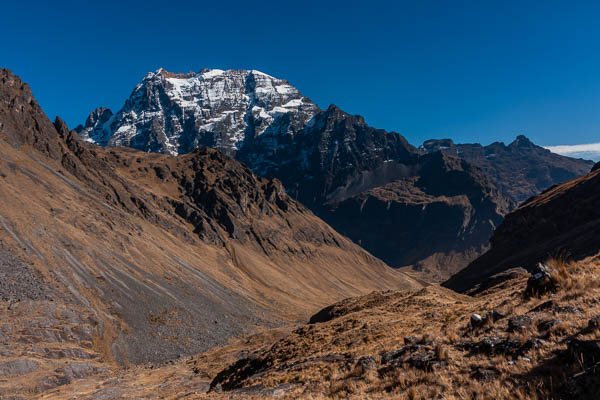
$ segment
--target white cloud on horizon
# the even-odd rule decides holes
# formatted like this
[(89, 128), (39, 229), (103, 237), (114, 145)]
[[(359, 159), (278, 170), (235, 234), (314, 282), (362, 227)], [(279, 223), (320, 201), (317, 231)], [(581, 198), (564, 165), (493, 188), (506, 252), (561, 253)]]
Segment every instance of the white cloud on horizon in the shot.
[(590, 144), (568, 145), (549, 146), (545, 146), (545, 148), (555, 153), (566, 156), (577, 158), (581, 158), (588, 159), (596, 161), (600, 161), (600, 143), (592, 143)]

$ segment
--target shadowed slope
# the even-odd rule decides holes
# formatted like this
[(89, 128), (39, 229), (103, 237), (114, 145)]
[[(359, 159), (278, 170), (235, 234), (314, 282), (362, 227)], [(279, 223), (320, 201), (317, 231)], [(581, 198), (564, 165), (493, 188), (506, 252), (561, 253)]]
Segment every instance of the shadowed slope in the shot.
[(581, 177), (551, 188), (524, 203), (521, 207), (509, 214), (491, 238), (491, 249), (445, 283), (450, 288), (461, 291), (468, 290), (492, 275), (514, 267), (532, 268), (536, 263), (551, 257), (574, 259), (578, 260), (594, 254), (600, 250), (600, 210), (598, 206), (600, 199), (600, 169)]
[(334, 205), (324, 214), (324, 218), (334, 227), (394, 267), (409, 266), (419, 271), (420, 275), (436, 281), (444, 280), (468, 263), (487, 248), (487, 241), (508, 210), (508, 202), (490, 182), (481, 170), (458, 158), (437, 151), (422, 157), (414, 175), (362, 192)]

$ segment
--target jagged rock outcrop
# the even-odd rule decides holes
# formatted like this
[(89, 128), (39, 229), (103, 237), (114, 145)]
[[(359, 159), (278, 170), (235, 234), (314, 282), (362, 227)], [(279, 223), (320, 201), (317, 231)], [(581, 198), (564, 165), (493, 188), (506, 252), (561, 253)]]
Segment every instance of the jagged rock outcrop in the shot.
[(103, 106), (92, 111), (87, 118), (84, 125), (79, 125), (75, 129), (83, 140), (99, 144), (106, 144), (112, 133), (110, 129), (110, 126), (112, 122), (113, 114), (111, 110)]
[(419, 149), (427, 153), (438, 151), (457, 156), (482, 169), (492, 181), (512, 202), (512, 209), (530, 197), (538, 194), (549, 187), (578, 177), (589, 172), (593, 165), (593, 161), (572, 158), (553, 153), (546, 149), (536, 145), (523, 135), (519, 135), (513, 142), (508, 145), (498, 142), (485, 146), (478, 144), (455, 144), (451, 139), (431, 140), (426, 141)]
[(276, 152), (267, 152), (263, 150), (268, 142), (275, 140), (273, 136), (265, 134), (239, 152), (236, 157), (261, 175), (276, 177), (281, 180), (289, 194), (314, 210), (319, 210), (324, 203), (339, 201), (367, 189), (413, 174), (418, 160), (416, 149), (407, 142), (405, 138), (396, 133), (373, 128), (367, 125), (362, 117), (345, 113), (333, 104), (328, 109), (317, 113), (303, 130), (290, 137), (288, 142), (280, 143)]
[(600, 211), (597, 206), (600, 196), (600, 170), (596, 170), (578, 178), (553, 187), (530, 199), (514, 211), (507, 215), (492, 237), (490, 250), (474, 261), (466, 268), (444, 283), (447, 287), (461, 291), (469, 290), (487, 278), (502, 271), (515, 267), (522, 267), (532, 271), (539, 262), (543, 262), (550, 258), (578, 260), (596, 254), (600, 249), (598, 238), (600, 234)]
[[(4, 140), (17, 149), (32, 147), (55, 159), (60, 153), (60, 145), (55, 139), (57, 135), (51, 122), (43, 112), (41, 108), (35, 100), (28, 85), (6, 69), (0, 69), (0, 132)], [(39, 135), (43, 132), (52, 132), (47, 135)]]

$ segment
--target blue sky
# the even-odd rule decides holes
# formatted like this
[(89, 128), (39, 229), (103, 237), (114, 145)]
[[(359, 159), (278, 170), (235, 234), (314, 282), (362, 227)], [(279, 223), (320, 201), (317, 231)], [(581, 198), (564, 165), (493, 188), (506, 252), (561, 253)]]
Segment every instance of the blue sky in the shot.
[(257, 69), (289, 81), (323, 108), (333, 102), (348, 112), (363, 115), (371, 126), (400, 132), (416, 146), (426, 139), (450, 137), (459, 142), (510, 142), (521, 132), (542, 145), (600, 143), (600, 2), (554, 1), (378, 1), (216, 2), (147, 1), (137, 2), (15, 2), (3, 3), (2, 38), (0, 65), (11, 69), (30, 84), (39, 102), (51, 118), (59, 114), (72, 127), (84, 121), (88, 113), (97, 106), (108, 106), (117, 111), (138, 81), (149, 71), (162, 67), (175, 72), (197, 71), (203, 68)]

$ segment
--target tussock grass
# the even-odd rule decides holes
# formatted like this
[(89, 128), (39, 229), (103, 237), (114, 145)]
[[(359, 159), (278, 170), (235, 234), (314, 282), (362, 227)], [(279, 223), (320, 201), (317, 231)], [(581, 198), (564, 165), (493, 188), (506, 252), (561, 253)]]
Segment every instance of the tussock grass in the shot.
[[(272, 390), (284, 387), (283, 398), (300, 399), (441, 399), (454, 400), (477, 399), (530, 399), (573, 398), (565, 390), (567, 379), (585, 370), (586, 359), (573, 361), (568, 356), (568, 340), (595, 340), (598, 332), (587, 331), (588, 319), (600, 315), (600, 258), (592, 258), (578, 263), (553, 260), (548, 261), (560, 286), (556, 293), (549, 293), (537, 298), (524, 298), (527, 278), (518, 278), (489, 290), (477, 297), (466, 297), (437, 286), (414, 291), (382, 292), (348, 300), (347, 305), (341, 304), (339, 317), (327, 322), (290, 330), (285, 334), (270, 337), (274, 342), (251, 342), (243, 348), (259, 356), (270, 357), (274, 360), (273, 367), (240, 379), (238, 383), (240, 389), (256, 387)], [(404, 348), (407, 336), (418, 338), (411, 351), (427, 353), (441, 363), (438, 367), (422, 370), (407, 363), (392, 366), (383, 362), (382, 355)], [(471, 350), (487, 338), (516, 341), (516, 346), (522, 346), (537, 338), (539, 346), (518, 353), (503, 352), (501, 348), (489, 353)], [(470, 328), (469, 319), (474, 312), (483, 315), (492, 310), (500, 311), (505, 317), (476, 330)], [(525, 330), (508, 333), (508, 319), (521, 315), (529, 315), (534, 322)], [(219, 357), (226, 359), (217, 349), (197, 360), (208, 364)], [(237, 393), (231, 392), (203, 394), (197, 398), (229, 398)], [(561, 320), (547, 330), (538, 329), (538, 324), (553, 320)], [(367, 355), (375, 360), (375, 366), (364, 366), (358, 361)], [(555, 307), (576, 307), (581, 313), (557, 312)], [(552, 304), (548, 309), (532, 312), (534, 308), (551, 300)], [(241, 398), (262, 398), (266, 396), (244, 394)]]

